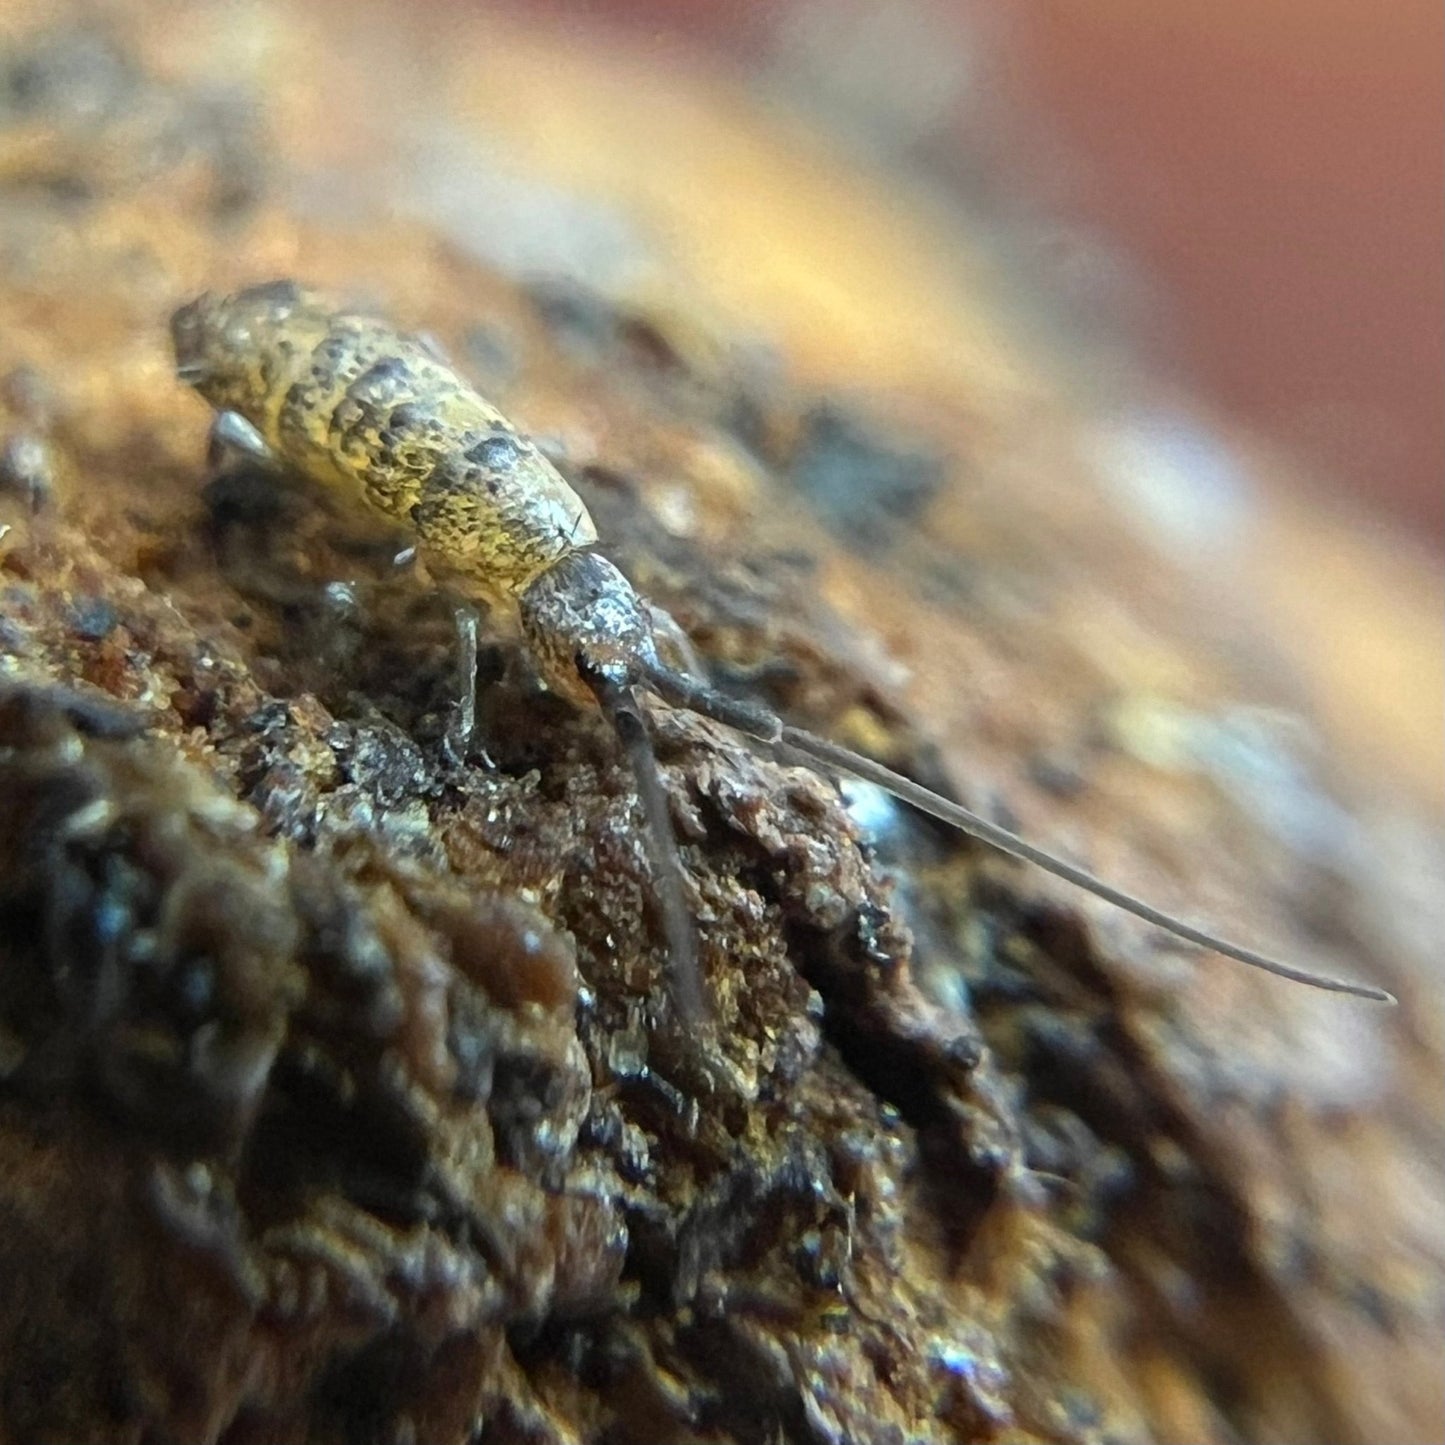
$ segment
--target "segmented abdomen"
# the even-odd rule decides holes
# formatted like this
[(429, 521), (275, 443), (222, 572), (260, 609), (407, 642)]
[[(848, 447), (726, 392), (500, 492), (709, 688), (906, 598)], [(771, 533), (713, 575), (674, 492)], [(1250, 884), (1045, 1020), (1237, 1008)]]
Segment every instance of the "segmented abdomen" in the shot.
[(293, 308), (264, 343), (258, 369), (266, 400), (255, 422), (283, 460), (326, 484), (355, 494), (386, 517), (415, 527), (422, 549), (493, 595), (518, 595), (533, 578), (569, 554), (596, 542), (595, 527), (580, 498), (541, 453), (451, 368), (417, 342), (368, 317)]

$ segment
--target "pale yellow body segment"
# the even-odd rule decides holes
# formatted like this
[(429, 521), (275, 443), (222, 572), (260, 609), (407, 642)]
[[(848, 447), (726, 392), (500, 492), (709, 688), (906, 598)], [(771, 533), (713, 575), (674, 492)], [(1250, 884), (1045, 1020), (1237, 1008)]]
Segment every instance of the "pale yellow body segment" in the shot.
[(596, 528), (582, 501), (541, 452), (455, 371), (420, 342), (366, 315), (339, 310), (303, 288), (280, 282), (221, 299), (205, 297), (179, 312), (173, 324), (178, 356), (197, 389), (218, 409), (235, 411), (250, 422), (282, 463), (415, 529), (421, 549), (493, 598), (518, 597), (535, 577), (597, 540)]

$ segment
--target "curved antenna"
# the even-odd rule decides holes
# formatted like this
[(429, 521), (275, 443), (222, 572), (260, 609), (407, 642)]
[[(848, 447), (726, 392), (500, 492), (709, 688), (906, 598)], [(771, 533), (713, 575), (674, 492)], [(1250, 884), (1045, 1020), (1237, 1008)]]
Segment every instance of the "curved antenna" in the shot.
[(645, 836), (669, 955), (668, 990), (675, 1010), (684, 1023), (704, 1023), (709, 1016), (692, 914), (683, 887), (684, 871), (651, 737), (639, 702), (631, 690), (611, 682), (593, 669), (582, 674), (613, 727), (627, 757), (645, 817)]
[(1388, 1004), (1397, 1003), (1395, 996), (1382, 988), (1311, 972), (1219, 937), (1159, 909), (876, 762), (804, 730), (787, 725), (763, 707), (722, 696), (709, 687), (663, 668), (650, 668), (645, 679), (667, 702), (710, 717), (772, 747), (779, 755), (845, 772), (878, 786), (913, 807), (997, 849), (1036, 866), (1169, 933), (1251, 967), (1306, 986)]

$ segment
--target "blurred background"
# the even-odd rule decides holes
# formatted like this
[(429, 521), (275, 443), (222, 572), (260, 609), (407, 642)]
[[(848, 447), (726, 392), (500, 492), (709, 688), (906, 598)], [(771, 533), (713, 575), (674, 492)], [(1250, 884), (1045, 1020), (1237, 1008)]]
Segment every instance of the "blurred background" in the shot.
[(1120, 331), (1174, 381), (1197, 388), (1229, 418), (1292, 450), (1309, 488), (1393, 518), (1438, 551), (1445, 537), (1445, 265), (1440, 254), (1445, 233), (1445, 11), (1431, 0), (1402, 0), (1382, 8), (1329, 0), (1183, 6), (1136, 0), (1023, 6), (987, 0), (594, 0), (588, 5), (543, 5), (556, 16), (583, 12), (646, 37), (676, 37), (735, 57), (765, 86), (1009, 223), (1010, 262), (1052, 301), (1101, 331)]

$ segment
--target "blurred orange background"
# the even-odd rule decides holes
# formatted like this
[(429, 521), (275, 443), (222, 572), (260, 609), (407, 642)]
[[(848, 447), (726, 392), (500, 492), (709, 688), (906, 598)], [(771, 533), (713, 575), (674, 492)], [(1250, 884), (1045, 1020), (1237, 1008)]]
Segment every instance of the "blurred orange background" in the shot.
[[(524, 7), (605, 20), (707, 46), (770, 70), (769, 85), (787, 93), (786, 64), (801, 52), (778, 43), (804, 23), (815, 41), (845, 48), (849, 33), (921, 37), (919, 59), (957, 58), (960, 80), (913, 148), (935, 172), (964, 182), (981, 167), (1018, 188), (1012, 200), (1081, 226), (1132, 275), (1113, 293), (1088, 264), (1044, 265), (1045, 276), (1107, 322), (1110, 312), (1159, 365), (1219, 407), (1231, 420), (1292, 451), (1306, 486), (1398, 520), (1438, 551), (1445, 540), (1445, 259), (1445, 9), (1434, 0), (1361, 5), (1351, 0), (1287, 0), (1196, 6), (1133, 0), (1019, 6), (1004, 0), (594, 0)], [(897, 75), (897, 55), (880, 59), (879, 71)], [(938, 79), (919, 73), (920, 94)]]
[(1213, 400), (1293, 447), (1323, 481), (1367, 494), (1439, 543), (1445, 530), (1445, 82), (1445, 9), (1434, 0), (1394, 0), (1385, 6), (1321, 0), (1199, 6), (1096, 0), (1087, 6), (1024, 6), (1030, 83), (1090, 165), (1089, 181), (1067, 199), (1102, 223), (1165, 284), (1178, 309), (1177, 356)]

